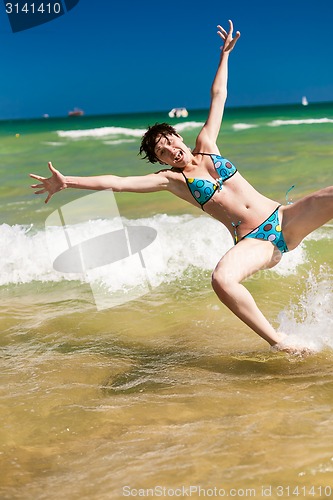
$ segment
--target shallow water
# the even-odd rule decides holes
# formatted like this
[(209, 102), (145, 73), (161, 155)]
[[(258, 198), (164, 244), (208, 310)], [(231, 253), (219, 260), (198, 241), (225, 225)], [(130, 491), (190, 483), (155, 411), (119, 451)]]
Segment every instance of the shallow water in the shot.
[[(22, 301), (12, 298), (2, 342), (1, 383), (1, 498), (59, 498), (59, 490), (64, 498), (121, 498), (132, 490), (162, 487), (172, 490), (199, 486), (204, 489), (255, 489), (257, 497), (262, 488), (293, 487), (316, 488), (314, 498), (325, 498), (320, 488), (332, 485), (333, 458), (332, 451), (333, 358), (331, 329), (319, 331), (321, 317), (308, 310), (310, 318), (303, 318), (297, 327), (311, 345), (315, 344), (317, 352), (306, 359), (269, 351), (263, 341), (249, 332), (219, 304), (208, 286), (208, 275), (198, 275), (197, 287), (190, 287), (182, 280), (166, 286), (132, 304), (98, 312), (84, 298), (84, 290), (79, 301), (67, 297), (60, 301), (45, 284), (40, 290), (41, 298), (33, 304), (27, 290), (24, 314)], [(278, 294), (271, 289), (269, 314), (277, 314), (280, 306)], [(273, 282), (260, 292), (256, 281), (252, 285), (260, 304), (265, 305), (265, 296)], [(311, 302), (312, 286), (301, 300)], [(291, 326), (295, 323), (296, 310), (287, 322)], [(287, 307), (284, 314), (288, 317), (292, 308)], [(194, 489), (193, 498), (200, 498)]]
[[(1, 300), (0, 431), (0, 497), (4, 499), (102, 499), (130, 497), (190, 496), (194, 498), (213, 496), (291, 498), (331, 498), (333, 494), (332, 410), (333, 402), (333, 267), (332, 246), (333, 224), (328, 224), (307, 238), (298, 249), (285, 256), (276, 269), (258, 274), (245, 283), (272, 324), (286, 332), (295, 344), (307, 345), (314, 353), (306, 358), (276, 353), (220, 304), (210, 287), (210, 274), (220, 257), (233, 245), (229, 234), (212, 219), (168, 195), (118, 195), (116, 199), (123, 223), (155, 227), (161, 251), (146, 256), (151, 291), (115, 307), (97, 308), (94, 287), (98, 281), (107, 297), (129, 293), (131, 286), (140, 287), (142, 278), (134, 261), (124, 268), (105, 270), (90, 278), (54, 271), (53, 258), (62, 251), (61, 228), (44, 225), (49, 214), (77, 198), (76, 191), (60, 193), (46, 206), (28, 192), (28, 172), (46, 173), (46, 162), (51, 159), (63, 171), (74, 175), (98, 173), (148, 173), (148, 166), (135, 157), (141, 130), (158, 116), (97, 117), (74, 122), (59, 121), (2, 123), (2, 203), (0, 295)], [(331, 106), (302, 110), (288, 107), (229, 111), (220, 148), (261, 191), (282, 201), (289, 186), (295, 182), (294, 199), (315, 188), (332, 183), (331, 123), (318, 121), (333, 114)], [(104, 213), (104, 218), (70, 227), (71, 234), (81, 234), (86, 239), (103, 232), (110, 222)], [(182, 123), (182, 133), (192, 143), (204, 114), (197, 111), (191, 124)], [(272, 126), (266, 124), (278, 119), (297, 119), (299, 124)], [(112, 126), (126, 128), (113, 130), (101, 135), (100, 128)], [(73, 130), (82, 130), (75, 139)], [(316, 123), (303, 122), (312, 117)], [(61, 136), (57, 131), (72, 132)]]
[[(126, 486), (137, 489), (158, 487), (177, 488), (199, 485), (203, 488), (253, 488), (287, 486), (321, 487), (331, 485), (333, 464), (332, 449), (332, 397), (333, 391), (332, 352), (324, 351), (306, 359), (289, 358), (284, 355), (270, 353), (253, 343), (253, 352), (235, 329), (227, 331), (238, 348), (231, 349), (230, 340), (213, 349), (222, 336), (221, 329), (211, 335), (205, 324), (179, 334), (171, 333), (182, 326), (178, 324), (158, 337), (135, 338), (133, 331), (121, 336), (105, 333), (103, 338), (70, 339), (68, 335), (54, 334), (49, 343), (34, 341), (19, 348), (14, 344), (6, 346), (2, 374), (2, 430), (2, 498), (59, 498), (59, 488), (65, 498), (121, 498)], [(73, 329), (70, 322), (63, 322), (63, 330)]]

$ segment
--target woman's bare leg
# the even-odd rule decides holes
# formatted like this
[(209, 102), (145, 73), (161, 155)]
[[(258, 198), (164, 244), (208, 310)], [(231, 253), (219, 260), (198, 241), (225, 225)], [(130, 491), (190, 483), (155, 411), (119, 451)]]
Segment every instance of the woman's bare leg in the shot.
[[(285, 335), (276, 331), (261, 312), (250, 293), (241, 283), (246, 278), (260, 270), (272, 268), (281, 260), (282, 254), (272, 243), (266, 241), (251, 239), (245, 239), (240, 242), (228, 252), (217, 265), (212, 277), (212, 286), (219, 298), (233, 313), (271, 345), (290, 352), (303, 352), (284, 345)], [(280, 207), (279, 212), (284, 237), (290, 250), (294, 249), (307, 235), (333, 218), (333, 185), (307, 196), (291, 205)]]
[(271, 243), (266, 241), (250, 239), (245, 239), (240, 242), (225, 254), (216, 267), (212, 277), (212, 285), (214, 290), (221, 301), (239, 318), (271, 345), (275, 345), (283, 340), (283, 334), (277, 332), (268, 321), (258, 307), (250, 292), (240, 283), (246, 278), (252, 275), (259, 270), (271, 268), (277, 264), (281, 259), (282, 253)]
[(282, 230), (289, 250), (294, 249), (306, 236), (326, 223), (333, 218), (333, 186), (330, 186), (307, 196), (290, 205), (284, 206), (280, 208), (282, 219)]

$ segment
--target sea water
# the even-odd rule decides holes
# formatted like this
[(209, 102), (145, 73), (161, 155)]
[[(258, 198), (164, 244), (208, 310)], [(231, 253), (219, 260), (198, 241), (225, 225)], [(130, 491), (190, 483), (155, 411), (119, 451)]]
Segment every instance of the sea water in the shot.
[[(268, 345), (238, 320), (218, 300), (210, 286), (210, 274), (221, 257), (234, 243), (225, 228), (200, 210), (164, 192), (146, 194), (116, 193), (114, 198), (122, 225), (155, 228), (157, 249), (145, 261), (150, 287), (130, 301), (131, 289), (140, 287), (143, 280), (139, 260), (128, 261), (109, 270), (101, 268), (89, 281), (86, 276), (56, 271), (53, 266), (56, 254), (62, 251), (63, 226), (46, 222), (66, 206), (88, 207), (91, 191), (67, 190), (55, 195), (46, 206), (43, 202), (46, 195), (34, 196), (29, 172), (48, 176), (47, 161), (67, 175), (144, 175), (158, 169), (137, 157), (140, 139), (148, 124), (170, 120), (166, 112), (159, 113), (11, 121), (0, 122), (1, 155), (0, 295), (1, 299), (0, 432), (0, 497), (6, 499), (82, 498), (103, 499), (142, 496), (255, 496), (321, 498), (333, 497), (332, 407), (333, 403), (333, 294), (332, 221), (313, 233), (296, 250), (285, 255), (277, 267), (252, 277), (245, 283), (274, 327), (286, 332), (293, 343), (308, 346), (315, 353), (304, 359), (270, 351)], [(284, 204), (287, 189), (295, 185), (289, 196), (293, 201), (314, 190), (332, 184), (332, 154), (333, 104), (320, 104), (232, 109), (227, 109), (218, 142), (222, 155), (228, 157), (259, 191)], [(67, 222), (72, 235), (87, 240), (111, 230), (114, 212), (105, 212), (91, 221), (83, 208), (79, 209), (80, 221)], [(190, 110), (189, 118), (171, 120), (188, 145), (192, 147), (208, 111)], [(98, 283), (106, 297), (124, 296), (124, 300), (98, 308), (94, 291)]]

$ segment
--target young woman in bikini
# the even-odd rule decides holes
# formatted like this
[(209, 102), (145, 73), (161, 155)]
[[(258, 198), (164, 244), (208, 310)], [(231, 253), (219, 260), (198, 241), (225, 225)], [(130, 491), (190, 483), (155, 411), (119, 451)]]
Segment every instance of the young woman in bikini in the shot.
[(37, 194), (47, 193), (46, 204), (55, 193), (67, 188), (98, 190), (111, 189), (116, 192), (124, 191), (142, 193), (166, 190), (200, 208), (226, 226), (234, 239), (235, 245), (221, 258), (212, 275), (212, 286), (221, 301), (238, 317), (272, 346), (288, 352), (296, 352), (293, 348), (287, 345), (286, 335), (276, 331), (259, 309), (249, 291), (242, 285), (242, 281), (260, 270), (272, 268), (281, 260), (283, 253), (295, 249), (307, 235), (333, 218), (333, 186), (328, 187), (307, 196), (294, 203), (283, 206), (259, 193), (242, 176), (230, 161), (222, 157), (216, 143), (222, 120), (227, 94), (228, 60), (230, 54), (240, 36), (238, 31), (233, 37), (233, 25), (230, 20), (228, 32), (218, 25), (218, 34), (224, 42), (217, 71), (211, 89), (211, 102), (208, 117), (197, 138), (194, 150), (188, 148), (174, 128), (167, 124), (156, 124), (148, 129), (141, 142), (140, 153), (152, 163), (158, 163), (170, 167), (148, 175), (123, 177), (111, 175), (80, 177), (64, 176), (49, 163), (52, 176), (48, 178), (30, 173), (40, 183), (32, 185)]

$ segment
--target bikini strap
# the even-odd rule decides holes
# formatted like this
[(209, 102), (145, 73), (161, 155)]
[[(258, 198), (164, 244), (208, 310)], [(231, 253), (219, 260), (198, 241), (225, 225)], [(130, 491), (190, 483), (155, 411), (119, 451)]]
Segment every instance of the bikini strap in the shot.
[(234, 241), (236, 245), (238, 242), (238, 238), (237, 229), (241, 223), (241, 221), (237, 221), (239, 222), (236, 224), (233, 222), (231, 222), (232, 225), (234, 229)]
[(288, 205), (292, 204), (294, 202), (291, 200), (289, 200), (289, 194), (291, 190), (295, 188), (295, 185), (293, 185), (286, 191), (285, 198), (286, 196), (286, 201)]

